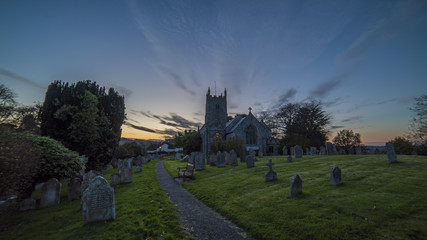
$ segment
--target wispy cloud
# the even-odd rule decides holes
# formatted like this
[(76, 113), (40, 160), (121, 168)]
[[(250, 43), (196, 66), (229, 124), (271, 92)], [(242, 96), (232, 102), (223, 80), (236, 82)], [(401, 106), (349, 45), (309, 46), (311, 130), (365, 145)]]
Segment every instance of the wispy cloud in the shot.
[[(159, 132), (152, 129), (147, 128), (142, 126), (135, 125), (129, 122), (130, 121), (125, 121), (124, 124), (125, 125), (138, 130), (152, 133), (157, 133)], [(135, 122), (134, 120), (133, 122)]]
[(4, 69), (0, 69), (0, 75), (7, 78), (17, 81), (22, 83), (27, 84), (40, 89), (46, 89), (46, 87), (41, 85), (36, 82), (23, 77), (11, 72)]
[(356, 122), (361, 120), (363, 118), (360, 116), (351, 116), (353, 117), (349, 117), (347, 118), (342, 120), (341, 122), (344, 123), (351, 123)]
[(328, 95), (331, 92), (338, 87), (343, 84), (345, 78), (348, 74), (346, 73), (342, 73), (344, 74), (340, 74), (336, 75), (329, 79), (321, 83), (314, 89), (310, 92), (310, 96), (313, 98), (318, 99), (322, 99)]
[(164, 66), (158, 66), (157, 69), (159, 74), (163, 76), (166, 80), (167, 79), (173, 83), (180, 89), (181, 89), (193, 96), (197, 95), (196, 94), (195, 92), (189, 89), (189, 88), (181, 78), (178, 74), (175, 73), (170, 69)]
[(328, 129), (333, 130), (345, 128), (345, 126), (339, 125), (334, 125), (332, 126)]
[(132, 93), (132, 90), (129, 89), (125, 87), (113, 84), (111, 86), (122, 95), (126, 98), (125, 99), (129, 97)]
[(289, 100), (295, 96), (297, 92), (297, 90), (293, 88), (290, 89), (280, 95), (278, 98), (273, 104), (272, 108), (274, 109), (278, 108), (284, 104), (289, 102)]

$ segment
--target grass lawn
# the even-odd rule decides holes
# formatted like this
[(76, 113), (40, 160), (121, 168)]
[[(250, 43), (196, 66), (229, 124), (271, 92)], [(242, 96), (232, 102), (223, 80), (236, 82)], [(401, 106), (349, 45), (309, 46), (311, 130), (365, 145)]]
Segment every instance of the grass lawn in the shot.
[[(261, 158), (255, 164), (255, 168), (247, 168), (243, 162), (236, 167), (227, 166), (223, 168), (207, 166), (206, 170), (195, 172), (196, 180), (184, 182), (183, 186), (199, 199), (247, 231), (254, 237), (260, 239), (427, 239), (427, 156), (398, 156), (399, 163), (390, 165), (387, 161), (386, 155), (337, 155), (335, 156), (305, 156), (299, 159), (294, 158), (292, 163), (286, 163), (286, 157), (282, 156)], [(288, 198), (290, 181), (295, 173), (299, 174), (303, 182), (303, 194), (296, 198)], [(335, 165), (342, 169), (343, 186), (331, 186), (329, 170)], [(278, 180), (274, 182), (265, 182), (264, 173), (269, 169), (265, 164), (270, 158), (275, 162), (273, 170), (277, 172)], [(165, 161), (164, 165), (170, 174), (176, 178), (176, 168), (185, 164), (178, 161)]]
[[(155, 165), (156, 161), (153, 161), (143, 166), (143, 173), (133, 173), (133, 183), (120, 185), (115, 188), (115, 199), (116, 219), (112, 221), (96, 222), (83, 226), (82, 213), (80, 209), (80, 201), (73, 201), (71, 202), (67, 200), (67, 183), (62, 183), (61, 199), (61, 203), (56, 206), (48, 208), (29, 211), (21, 213), (17, 212), (7, 216), (0, 216), (0, 224), (2, 231), (0, 234), (0, 239), (191, 239), (183, 231), (179, 224), (179, 219), (176, 207), (170, 201), (159, 185), (155, 172)], [(110, 175), (118, 171), (118, 169), (109, 168), (104, 176), (109, 181)], [(40, 199), (40, 192), (34, 192), (33, 197)]]

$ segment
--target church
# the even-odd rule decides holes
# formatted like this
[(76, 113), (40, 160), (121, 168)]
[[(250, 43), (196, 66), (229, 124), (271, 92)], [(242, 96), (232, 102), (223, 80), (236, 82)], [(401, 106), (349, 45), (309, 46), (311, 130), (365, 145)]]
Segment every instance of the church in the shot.
[(248, 115), (238, 115), (230, 121), (227, 112), (227, 89), (224, 90), (224, 96), (221, 92), (220, 96), (212, 95), (209, 88), (206, 95), (205, 114), (205, 123), (200, 130), (200, 134), (202, 139), (202, 152), (207, 158), (211, 153), (211, 144), (217, 139), (227, 140), (232, 139), (242, 139), (248, 150), (253, 149), (264, 154), (277, 154), (279, 144), (278, 140), (272, 138), (271, 131), (269, 127), (262, 121), (258, 121), (252, 113), (250, 107)]

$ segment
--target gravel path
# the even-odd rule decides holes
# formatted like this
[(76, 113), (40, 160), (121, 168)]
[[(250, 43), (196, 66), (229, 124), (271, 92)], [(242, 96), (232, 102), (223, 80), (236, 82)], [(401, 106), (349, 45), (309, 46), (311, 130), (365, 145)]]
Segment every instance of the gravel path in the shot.
[(213, 239), (217, 240), (221, 239), (225, 239), (229, 240), (233, 239), (250, 239), (245, 232), (244, 232), (239, 228), (211, 209), (196, 199), (188, 192), (184, 189), (168, 174), (163, 165), (163, 161), (158, 161), (156, 164), (156, 173), (162, 188), (168, 195), (171, 201), (178, 207), (181, 224), (190, 234), (198, 239)]

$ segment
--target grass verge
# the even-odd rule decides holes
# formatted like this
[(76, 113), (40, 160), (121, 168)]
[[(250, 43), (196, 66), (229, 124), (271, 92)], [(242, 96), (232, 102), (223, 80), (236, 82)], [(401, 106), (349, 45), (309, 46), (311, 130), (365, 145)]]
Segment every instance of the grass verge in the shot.
[[(183, 182), (183, 186), (197, 198), (249, 232), (253, 237), (261, 239), (427, 239), (427, 156), (398, 156), (399, 163), (389, 165), (385, 155), (339, 155), (335, 156), (305, 156), (288, 164), (283, 156), (265, 157), (256, 162), (255, 168), (247, 168), (242, 162), (236, 167), (219, 168), (207, 166), (206, 170), (196, 172), (194, 181)], [(288, 198), (290, 180), (295, 173), (299, 174), (303, 182), (303, 194), (295, 199)], [(342, 169), (343, 186), (331, 186), (329, 171), (334, 165)], [(274, 182), (265, 182), (264, 173), (269, 169), (265, 164), (270, 157), (275, 163), (273, 170), (277, 172), (278, 180)], [(165, 161), (164, 164), (170, 175), (176, 177), (176, 168), (186, 164), (178, 161)]]
[[(67, 196), (67, 183), (62, 183), (61, 198), (61, 203), (53, 207), (25, 212), (16, 212), (6, 216), (0, 216), (0, 226), (2, 226), (2, 232), (0, 232), (0, 239), (191, 239), (182, 229), (179, 224), (179, 219), (176, 207), (170, 201), (159, 185), (155, 171), (155, 165), (156, 161), (152, 161), (142, 167), (143, 169), (142, 173), (133, 173), (133, 183), (119, 185), (115, 189), (115, 199), (116, 219), (113, 221), (96, 222), (83, 226), (82, 213), (80, 209), (80, 201), (68, 201)], [(104, 176), (109, 181), (110, 175), (118, 171), (118, 169), (109, 168)], [(32, 197), (40, 198), (40, 192), (35, 192)]]

